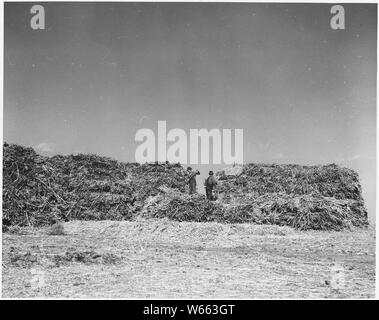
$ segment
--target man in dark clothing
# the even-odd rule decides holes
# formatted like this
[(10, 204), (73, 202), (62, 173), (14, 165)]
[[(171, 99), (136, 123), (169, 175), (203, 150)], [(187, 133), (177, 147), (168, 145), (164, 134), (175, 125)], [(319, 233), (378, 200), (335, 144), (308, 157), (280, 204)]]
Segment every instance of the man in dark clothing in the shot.
[(215, 200), (215, 199), (213, 195), (213, 188), (216, 187), (217, 183), (216, 179), (215, 179), (213, 171), (209, 171), (209, 176), (206, 180), (205, 182), (206, 194), (208, 200)]
[(196, 175), (200, 175), (200, 172), (198, 170), (194, 171), (193, 172), (191, 167), (189, 167), (188, 166), (187, 171), (189, 174), (188, 185), (189, 183), (189, 193), (190, 195), (196, 193)]

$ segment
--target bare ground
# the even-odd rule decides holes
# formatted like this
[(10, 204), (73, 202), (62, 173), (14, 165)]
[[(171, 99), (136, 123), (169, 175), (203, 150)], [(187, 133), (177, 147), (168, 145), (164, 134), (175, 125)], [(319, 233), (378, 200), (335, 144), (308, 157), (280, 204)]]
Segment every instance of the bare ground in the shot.
[(240, 224), (230, 225), (215, 223), (176, 222), (164, 219), (159, 220), (119, 221), (73, 221), (64, 224), (65, 235), (48, 235), (50, 228), (26, 228), (3, 234), (3, 264), (2, 297), (94, 298), (234, 298), (238, 299), (275, 298), (373, 298), (375, 290), (375, 233), (373, 228), (339, 232), (296, 231), (287, 227)]

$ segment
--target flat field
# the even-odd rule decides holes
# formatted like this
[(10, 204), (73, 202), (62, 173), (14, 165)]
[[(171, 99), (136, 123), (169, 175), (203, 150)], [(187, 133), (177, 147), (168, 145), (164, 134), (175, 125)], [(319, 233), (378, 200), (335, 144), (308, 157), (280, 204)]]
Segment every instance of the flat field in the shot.
[(19, 228), (3, 233), (2, 297), (91, 298), (234, 298), (245, 299), (270, 298), (373, 298), (375, 290), (375, 233), (373, 227), (340, 232), (298, 231), (285, 227), (262, 225), (179, 222), (164, 219), (131, 221), (72, 221), (63, 224), (64, 235), (50, 235), (51, 228)]

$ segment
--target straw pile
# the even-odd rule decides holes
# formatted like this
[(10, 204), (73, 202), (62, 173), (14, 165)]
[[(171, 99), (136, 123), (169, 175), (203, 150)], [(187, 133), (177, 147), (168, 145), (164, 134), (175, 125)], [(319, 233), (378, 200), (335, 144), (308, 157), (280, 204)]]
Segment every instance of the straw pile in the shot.
[(152, 218), (167, 218), (179, 221), (190, 221), (201, 222), (212, 221), (227, 222), (222, 218), (223, 210), (223, 206), (217, 202), (208, 201), (204, 195), (196, 194), (188, 195), (166, 187), (160, 187), (160, 194), (148, 198), (141, 212), (141, 216)]
[(161, 193), (154, 197), (149, 198), (142, 211), (144, 216), (148, 217), (159, 218), (167, 217), (174, 220), (181, 221), (207, 222), (212, 221), (224, 223), (242, 223), (269, 224), (283, 226), (289, 226), (301, 230), (333, 230), (337, 231), (355, 226), (360, 227), (367, 225), (367, 214), (362, 202), (350, 199), (342, 200), (328, 197), (307, 195), (292, 196), (282, 193), (275, 193), (254, 197), (247, 197), (238, 203), (230, 204), (222, 202), (209, 202), (204, 195), (188, 195), (165, 188), (161, 188)]
[(218, 193), (223, 204), (228, 205), (229, 221), (239, 222), (246, 221), (257, 223), (287, 225), (303, 230), (313, 229), (318, 230), (340, 230), (353, 226), (362, 227), (368, 224), (367, 212), (364, 206), (358, 174), (352, 170), (340, 167), (334, 164), (321, 166), (247, 164), (243, 166), (221, 171), (215, 174), (219, 181)]
[(61, 220), (66, 221), (74, 219), (93, 220), (101, 220), (105, 219), (120, 220), (131, 219), (133, 215), (143, 204), (147, 197), (158, 193), (158, 186), (165, 185), (183, 192), (185, 188), (186, 174), (183, 168), (178, 164), (147, 164), (141, 165), (134, 163), (125, 164), (111, 159), (94, 155), (77, 155), (46, 157), (39, 155), (31, 148), (27, 148), (17, 145), (4, 144), (3, 163), (3, 225), (31, 225), (35, 226), (51, 224)]
[(168, 218), (179, 221), (195, 221), (199, 222), (212, 221), (227, 223), (245, 223), (286, 225), (302, 230), (339, 230), (353, 226), (361, 227), (368, 224), (367, 213), (364, 207), (358, 176), (354, 171), (334, 165), (323, 166), (269, 165), (249, 164), (242, 167), (234, 167), (217, 173), (219, 197), (218, 201), (208, 201), (204, 195), (189, 195), (185, 193), (186, 188), (187, 174), (180, 164), (158, 163), (143, 164), (123, 163), (107, 158), (94, 155), (77, 155), (46, 157), (36, 154), (32, 148), (4, 144), (3, 171), (3, 226), (50, 225), (63, 220), (130, 220), (140, 215), (157, 218)]
[(222, 182), (219, 191), (224, 197), (224, 201), (229, 201), (236, 200), (240, 197), (244, 198), (248, 194), (254, 196), (258, 196), (270, 193), (284, 193), (290, 195), (320, 195), (326, 197), (333, 197), (337, 199), (345, 199), (362, 200), (361, 189), (357, 173), (350, 169), (340, 167), (334, 164), (322, 166), (279, 165), (252, 164), (248, 164), (241, 167), (236, 167), (240, 170), (235, 170), (233, 175), (224, 170), (216, 173), (218, 180)]

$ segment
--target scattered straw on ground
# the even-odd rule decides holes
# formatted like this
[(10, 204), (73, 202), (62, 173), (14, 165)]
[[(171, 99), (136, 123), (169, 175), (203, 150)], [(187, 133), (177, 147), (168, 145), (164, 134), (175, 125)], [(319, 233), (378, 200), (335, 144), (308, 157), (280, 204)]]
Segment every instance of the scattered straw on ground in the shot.
[[(3, 234), (3, 297), (134, 298), (234, 298), (238, 299), (261, 298), (373, 298), (375, 291), (375, 232), (373, 228), (339, 232), (297, 231), (292, 228), (266, 225), (182, 222), (165, 219), (140, 219), (136, 221), (71, 221), (64, 224), (65, 235), (48, 235), (49, 227), (35, 228), (27, 227), (19, 228), (19, 234)], [(335, 270), (342, 270), (343, 283), (335, 284)]]

